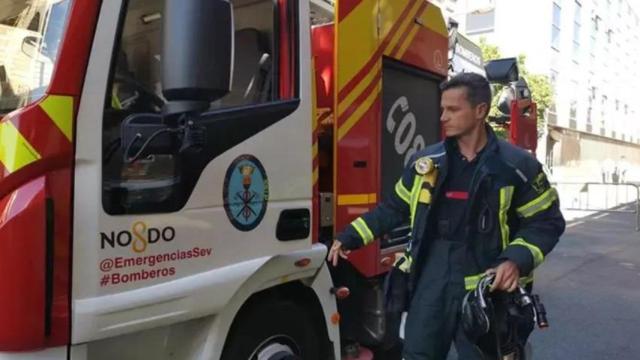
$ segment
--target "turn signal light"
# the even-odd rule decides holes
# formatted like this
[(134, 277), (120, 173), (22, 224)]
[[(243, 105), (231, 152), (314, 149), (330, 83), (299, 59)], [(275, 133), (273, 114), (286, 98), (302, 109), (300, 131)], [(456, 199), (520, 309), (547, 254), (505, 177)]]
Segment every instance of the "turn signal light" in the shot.
[(311, 259), (309, 258), (302, 258), (294, 263), (295, 266), (298, 267), (304, 267), (308, 266), (311, 262)]

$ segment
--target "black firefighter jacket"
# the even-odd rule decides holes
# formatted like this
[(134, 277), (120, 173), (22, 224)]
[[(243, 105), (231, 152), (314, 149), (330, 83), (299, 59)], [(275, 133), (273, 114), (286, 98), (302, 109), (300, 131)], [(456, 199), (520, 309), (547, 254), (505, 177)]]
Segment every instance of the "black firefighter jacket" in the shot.
[[(533, 282), (533, 270), (542, 263), (546, 255), (554, 248), (565, 228), (565, 222), (559, 208), (558, 195), (555, 188), (551, 187), (539, 162), (530, 154), (524, 150), (497, 138), (491, 128), (487, 126), (488, 142), (480, 156), (477, 168), (470, 185), (465, 218), (462, 223), (470, 249), (470, 261), (474, 261), (478, 272), (465, 277), (465, 289), (473, 289), (483, 272), (505, 260), (510, 260), (518, 265), (521, 276), (520, 282), (523, 286)], [(376, 238), (407, 222), (411, 225), (410, 239), (405, 256), (396, 262), (396, 267), (409, 275), (409, 289), (414, 288), (419, 272), (425, 259), (429, 241), (434, 240), (426, 233), (431, 204), (438, 201), (447, 171), (447, 151), (451, 151), (454, 139), (448, 139), (423, 149), (415, 155), (404, 170), (391, 196), (371, 211), (354, 220), (337, 238), (346, 249), (354, 249), (369, 244)]]

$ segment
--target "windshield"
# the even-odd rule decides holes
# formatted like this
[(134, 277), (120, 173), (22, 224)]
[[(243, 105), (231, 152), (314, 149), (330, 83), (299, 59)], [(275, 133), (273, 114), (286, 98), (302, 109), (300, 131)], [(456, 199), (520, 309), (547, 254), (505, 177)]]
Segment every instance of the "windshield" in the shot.
[(4, 114), (33, 102), (43, 96), (45, 91), (49, 84), (60, 46), (71, 0), (0, 0), (0, 114)]

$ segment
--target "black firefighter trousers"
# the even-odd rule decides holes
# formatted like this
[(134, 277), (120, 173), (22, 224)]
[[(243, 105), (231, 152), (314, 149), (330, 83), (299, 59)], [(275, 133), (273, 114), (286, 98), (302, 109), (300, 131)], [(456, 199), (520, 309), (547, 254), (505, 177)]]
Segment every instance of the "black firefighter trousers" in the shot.
[(453, 342), (455, 344), (459, 359), (464, 360), (482, 360), (483, 356), (475, 346), (467, 339), (462, 330), (460, 323), (461, 302), (466, 294), (464, 280), (464, 275), (470, 273), (466, 244), (459, 241), (436, 240), (430, 244), (426, 260), (420, 277), (410, 306), (405, 325), (405, 338), (403, 356), (405, 360), (445, 360)]

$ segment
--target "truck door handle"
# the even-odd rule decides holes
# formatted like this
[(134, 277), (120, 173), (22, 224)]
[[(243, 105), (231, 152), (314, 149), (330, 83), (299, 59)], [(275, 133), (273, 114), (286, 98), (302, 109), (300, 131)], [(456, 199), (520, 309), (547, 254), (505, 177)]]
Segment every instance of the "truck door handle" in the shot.
[(286, 209), (281, 212), (277, 225), (276, 234), (277, 239), (281, 241), (290, 241), (306, 239), (310, 233), (310, 213), (309, 209)]

